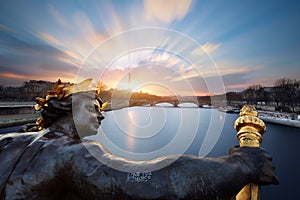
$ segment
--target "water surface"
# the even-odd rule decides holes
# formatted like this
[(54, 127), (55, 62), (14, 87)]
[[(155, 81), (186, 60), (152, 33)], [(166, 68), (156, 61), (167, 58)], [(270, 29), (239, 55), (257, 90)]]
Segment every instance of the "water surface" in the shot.
[[(96, 138), (100, 139), (103, 144), (116, 155), (138, 160), (147, 159), (164, 155), (184, 152), (188, 154), (214, 156), (212, 157), (227, 155), (230, 147), (238, 144), (233, 124), (238, 116), (237, 114), (228, 114), (222, 113), (214, 109), (194, 108), (186, 106), (182, 108), (169, 107), (133, 107), (104, 113), (106, 117), (103, 121)], [(280, 185), (276, 186), (265, 186), (261, 188), (261, 199), (280, 199), (291, 200), (298, 199), (298, 193), (300, 190), (300, 185), (298, 181), (300, 180), (300, 147), (299, 143), (300, 139), (300, 129), (281, 125), (266, 123), (267, 130), (263, 137), (262, 147), (266, 149), (271, 155), (276, 168), (276, 173), (280, 181)], [(11, 127), (0, 129), (0, 133), (13, 132), (19, 129), (19, 127)]]

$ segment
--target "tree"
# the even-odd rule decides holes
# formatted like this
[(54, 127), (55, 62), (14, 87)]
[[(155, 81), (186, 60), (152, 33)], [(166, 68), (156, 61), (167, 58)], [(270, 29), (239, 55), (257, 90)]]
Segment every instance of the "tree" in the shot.
[(107, 86), (101, 81), (97, 81), (96, 86), (96, 87), (100, 92), (100, 93), (106, 89), (107, 89)]
[(278, 100), (281, 104), (283, 112), (284, 111), (288, 111), (290, 109), (287, 107), (291, 107), (293, 112), (295, 111), (295, 107), (297, 103), (298, 100), (299, 82), (294, 79), (282, 78), (283, 79), (276, 80), (274, 86), (274, 96), (276, 96)]
[(260, 101), (264, 101), (265, 91), (264, 93), (264, 89), (261, 85), (257, 84), (259, 85), (252, 85), (247, 88), (244, 92), (244, 97), (247, 102), (247, 103), (252, 104), (256, 104)]

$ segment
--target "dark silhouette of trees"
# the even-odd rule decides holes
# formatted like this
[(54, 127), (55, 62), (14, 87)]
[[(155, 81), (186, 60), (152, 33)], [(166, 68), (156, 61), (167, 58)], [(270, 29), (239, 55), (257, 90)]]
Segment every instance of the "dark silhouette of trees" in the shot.
[(259, 85), (251, 85), (244, 91), (243, 92), (244, 99), (246, 100), (248, 104), (257, 104), (259, 102), (266, 102), (268, 100), (267, 97), (267, 91), (265, 91), (263, 86)]
[(295, 107), (300, 105), (300, 82), (295, 79), (282, 78), (275, 81), (274, 86), (272, 87), (264, 87), (260, 85), (252, 85), (242, 92), (243, 101), (247, 101), (248, 104), (256, 105), (260, 103), (267, 105), (275, 103), (276, 110), (281, 111), (291, 111), (295, 112)]
[(241, 93), (237, 92), (228, 92), (227, 91), (226, 96), (227, 101), (241, 101), (242, 100), (242, 96)]
[(283, 78), (276, 81), (273, 88), (273, 93), (274, 101), (276, 101), (278, 107), (281, 108), (282, 111), (289, 111), (289, 107), (291, 108), (294, 113), (295, 109), (295, 105), (299, 105), (299, 90), (300, 82), (294, 79)]

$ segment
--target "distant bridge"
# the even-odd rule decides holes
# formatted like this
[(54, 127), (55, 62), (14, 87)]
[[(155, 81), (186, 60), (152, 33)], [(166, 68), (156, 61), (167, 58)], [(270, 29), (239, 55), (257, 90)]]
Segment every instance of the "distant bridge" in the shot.
[(179, 100), (164, 99), (160, 100), (148, 100), (144, 99), (146, 100), (130, 100), (129, 102), (129, 106), (142, 106), (146, 105), (155, 106), (160, 103), (169, 103), (173, 105), (174, 107), (178, 107), (179, 104), (186, 103), (191, 103), (197, 105), (199, 107), (203, 107), (205, 105), (211, 105), (211, 101), (203, 101), (187, 99)]

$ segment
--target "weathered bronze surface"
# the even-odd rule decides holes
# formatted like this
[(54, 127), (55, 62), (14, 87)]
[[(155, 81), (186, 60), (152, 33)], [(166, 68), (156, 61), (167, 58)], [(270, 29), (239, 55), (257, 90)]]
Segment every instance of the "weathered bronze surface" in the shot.
[[(230, 155), (216, 158), (202, 158), (190, 155), (171, 155), (148, 161), (133, 161), (114, 156), (103, 147), (101, 143), (81, 140), (77, 133), (74, 121), (82, 122), (82, 126), (87, 135), (95, 134), (98, 126), (103, 118), (99, 109), (101, 105), (97, 104), (94, 92), (73, 92), (65, 98), (51, 98), (47, 100), (48, 105), (58, 104), (48, 109), (44, 119), (48, 118), (52, 120), (47, 129), (37, 132), (15, 133), (0, 135), (0, 199), (230, 199), (236, 195), (240, 189), (250, 182), (263, 185), (278, 184), (278, 180), (274, 176), (274, 168), (271, 161), (271, 157), (262, 148), (240, 147), (230, 148)], [(91, 150), (112, 166), (121, 166), (128, 169), (128, 172), (117, 170), (104, 164), (94, 157), (87, 148)], [(79, 112), (79, 116), (72, 115), (70, 102), (79, 101), (82, 105), (83, 112)], [(153, 165), (167, 166), (151, 172)], [(57, 112), (57, 108), (61, 114), (54, 119), (50, 117)], [(90, 110), (95, 109), (96, 104), (96, 112)]]
[[(240, 142), (240, 146), (257, 147), (259, 147), (262, 141), (262, 134), (266, 131), (266, 127), (263, 121), (258, 118), (258, 114), (256, 110), (253, 106), (246, 105), (241, 109), (240, 113), (240, 117), (236, 120), (234, 124), (234, 128), (238, 131), (237, 136)], [(236, 200), (258, 200), (260, 199), (260, 195), (259, 186), (255, 184), (251, 183), (250, 183), (244, 187), (238, 194), (236, 197)]]
[[(37, 104), (33, 107), (37, 110), (41, 110), (42, 108), (42, 116), (38, 119), (37, 119), (36, 123), (38, 126), (38, 130), (41, 130), (50, 126), (50, 125), (53, 121), (49, 118), (56, 118), (60, 115), (53, 116), (53, 117), (48, 114), (50, 112), (53, 114), (55, 110), (59, 114), (66, 111), (71, 111), (70, 104), (71, 106), (71, 102), (65, 102), (69, 105), (66, 105), (62, 104), (60, 100), (66, 99), (68, 97), (73, 94), (82, 92), (86, 92), (91, 90), (90, 85), (92, 81), (92, 79), (87, 79), (83, 81), (78, 84), (62, 84), (60, 80), (60, 78), (57, 82), (57, 86), (52, 90), (47, 92), (45, 96), (45, 98), (37, 97), (35, 101), (36, 101)], [(102, 105), (103, 102), (99, 100), (101, 104), (101, 109), (105, 109), (103, 108), (108, 104)], [(98, 97), (99, 91), (96, 91), (94, 95)]]

